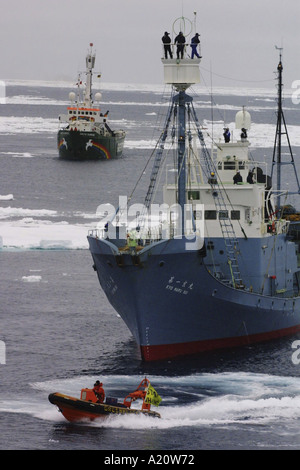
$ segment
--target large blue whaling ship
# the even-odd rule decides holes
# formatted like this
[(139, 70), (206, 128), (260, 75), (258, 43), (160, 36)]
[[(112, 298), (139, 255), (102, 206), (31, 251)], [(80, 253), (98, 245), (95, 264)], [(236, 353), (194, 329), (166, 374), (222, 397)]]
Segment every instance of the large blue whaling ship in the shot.
[[(285, 212), (287, 193), (281, 189), (281, 136), (287, 132), (282, 106), (282, 59), (281, 51), (278, 67), (278, 115), (272, 164), (268, 176), (266, 165), (253, 159), (249, 149), (248, 135), (251, 127), (251, 116), (244, 107), (237, 113), (235, 123), (239, 136), (235, 142), (223, 132), (225, 141), (216, 142), (212, 152), (207, 150), (202, 130), (194, 109), (192, 97), (186, 94), (187, 88), (200, 81), (199, 65), (202, 57), (192, 59), (185, 54), (182, 58), (162, 58), (165, 83), (172, 85), (172, 95), (164, 129), (158, 143), (149, 186), (142, 208), (128, 226), (124, 225), (124, 206), (118, 209), (114, 218), (106, 223), (103, 229), (92, 230), (88, 236), (90, 249), (101, 286), (111, 304), (125, 322), (140, 347), (142, 358), (146, 361), (165, 359), (220, 348), (226, 348), (286, 336), (300, 331), (300, 266), (298, 260), (298, 222), (291, 222)], [(175, 168), (167, 170), (163, 189), (164, 203), (155, 214), (153, 200), (156, 186), (172, 145), (177, 147)], [(289, 144), (291, 158), (290, 162), (294, 170), (299, 193), (299, 185), (292, 152)], [(277, 188), (271, 185), (276, 172)]]

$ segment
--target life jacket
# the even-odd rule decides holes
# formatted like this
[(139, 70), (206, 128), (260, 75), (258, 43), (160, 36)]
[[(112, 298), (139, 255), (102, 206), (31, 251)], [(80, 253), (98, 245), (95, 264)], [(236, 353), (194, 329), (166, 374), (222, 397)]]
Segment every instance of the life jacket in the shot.
[(103, 388), (99, 385), (98, 385), (94, 387), (93, 390), (98, 399), (99, 402), (102, 404), (105, 398), (105, 393)]

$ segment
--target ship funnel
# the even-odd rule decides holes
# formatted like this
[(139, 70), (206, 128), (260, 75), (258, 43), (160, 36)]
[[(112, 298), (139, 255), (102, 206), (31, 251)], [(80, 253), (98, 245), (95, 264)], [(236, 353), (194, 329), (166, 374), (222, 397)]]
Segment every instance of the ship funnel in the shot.
[(249, 130), (251, 126), (251, 116), (249, 112), (245, 110), (243, 106), (243, 110), (240, 111), (236, 113), (235, 122), (236, 129), (244, 129), (242, 128)]

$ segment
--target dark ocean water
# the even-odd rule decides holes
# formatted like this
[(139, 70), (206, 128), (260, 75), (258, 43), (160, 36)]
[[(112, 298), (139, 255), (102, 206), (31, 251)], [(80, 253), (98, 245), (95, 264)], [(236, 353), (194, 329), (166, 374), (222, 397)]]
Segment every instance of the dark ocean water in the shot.
[[(232, 350), (215, 352), (195, 357), (146, 364), (141, 361), (138, 349), (127, 328), (108, 303), (98, 283), (86, 241), (87, 231), (98, 223), (95, 214), (98, 204), (109, 203), (117, 205), (119, 195), (129, 195), (142, 172), (146, 180), (152, 166), (145, 168), (159, 124), (166, 110), (166, 98), (160, 91), (123, 89), (103, 91), (103, 108), (110, 109), (111, 127), (123, 127), (128, 133), (123, 159), (104, 162), (62, 162), (57, 157), (56, 147), (57, 115), (64, 113), (69, 89), (16, 84), (7, 86), (7, 104), (0, 107), (0, 231), (3, 247), (0, 251), (0, 341), (5, 344), (5, 364), (0, 363), (0, 449), (15, 450), (101, 450), (109, 456), (114, 451), (175, 451), (179, 454), (206, 449), (300, 449), (300, 366), (293, 359), (293, 344), (300, 336)], [(162, 398), (159, 410), (163, 419), (154, 420), (141, 416), (114, 417), (108, 421), (77, 425), (68, 423), (48, 400), (48, 394), (57, 391), (79, 397), (81, 387), (91, 387), (96, 379), (102, 379), (107, 394), (121, 398), (134, 389), (146, 374)], [(253, 152), (270, 162), (276, 122), (274, 96), (250, 91), (245, 102), (245, 92), (221, 93), (214, 98), (219, 106), (213, 113), (222, 129), (224, 119), (229, 123), (234, 122), (235, 114), (245, 103), (252, 114), (254, 141)], [(287, 120), (291, 125), (291, 140), (296, 142), (295, 153), (299, 152), (299, 109), (287, 99)], [(210, 95), (197, 93), (195, 102), (199, 118), (211, 119)], [(292, 184), (289, 171), (285, 176), (286, 183)], [(143, 195), (143, 188), (137, 188), (137, 198)]]

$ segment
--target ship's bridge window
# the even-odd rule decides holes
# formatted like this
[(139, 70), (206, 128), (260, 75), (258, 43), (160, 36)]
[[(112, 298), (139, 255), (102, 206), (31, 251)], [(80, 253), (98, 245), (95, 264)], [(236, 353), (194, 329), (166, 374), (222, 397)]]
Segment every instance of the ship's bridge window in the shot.
[(205, 219), (208, 220), (216, 220), (217, 216), (217, 214), (216, 210), (205, 210)]
[(246, 168), (245, 167), (245, 161), (240, 161), (238, 162), (239, 170)]
[(235, 170), (235, 161), (225, 161), (224, 164), (224, 170)]
[(198, 191), (194, 191), (190, 190), (189, 192), (188, 190), (188, 199), (191, 200), (191, 199), (194, 200), (199, 200), (200, 198), (200, 192)]
[(223, 210), (219, 211), (219, 219), (228, 219), (228, 211), (226, 210)]
[(218, 170), (222, 170), (222, 161), (218, 161)]
[(240, 211), (238, 210), (232, 210), (231, 213), (231, 219), (234, 220), (240, 220)]

